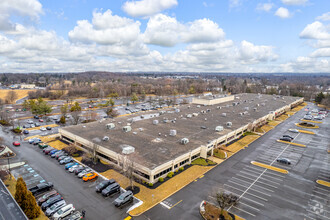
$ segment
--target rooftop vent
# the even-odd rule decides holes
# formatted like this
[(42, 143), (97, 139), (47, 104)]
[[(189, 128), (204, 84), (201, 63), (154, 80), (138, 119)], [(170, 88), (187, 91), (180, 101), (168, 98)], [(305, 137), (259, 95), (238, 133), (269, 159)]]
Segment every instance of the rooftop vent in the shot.
[(215, 131), (220, 132), (224, 130), (223, 126), (216, 126)]
[(193, 116), (191, 114), (187, 114), (186, 116), (187, 118), (191, 118)]
[(153, 124), (156, 125), (160, 122), (157, 120), (153, 120)]
[(249, 107), (246, 107), (243, 109), (248, 111), (249, 109)]
[(178, 113), (180, 112), (180, 109), (175, 109), (175, 112)]
[(139, 130), (141, 133), (144, 129), (143, 128), (139, 128)]
[(109, 129), (114, 129), (115, 128), (115, 124), (114, 123), (110, 123), (106, 125), (106, 128)]
[(124, 132), (127, 132), (131, 131), (131, 126), (124, 126), (123, 129)]
[(192, 116), (196, 117), (197, 115), (198, 117), (198, 113), (193, 113)]
[(224, 117), (226, 117), (226, 113), (224, 113), (220, 114)]
[(197, 104), (197, 108), (200, 108), (202, 106), (198, 105)]
[(135, 152), (135, 148), (131, 146), (127, 145), (122, 148), (122, 153), (127, 155), (128, 154), (134, 153)]
[(176, 130), (170, 130), (170, 136), (176, 136), (177, 132)]
[(226, 125), (227, 127), (231, 127), (232, 126), (232, 122), (227, 122)]
[(189, 143), (189, 139), (187, 138), (182, 138), (180, 142), (181, 144), (185, 145), (185, 144)]
[(201, 110), (201, 113), (205, 114), (207, 112), (205, 110)]
[(138, 133), (136, 132), (131, 132), (135, 135)]
[(104, 136), (102, 140), (105, 141), (109, 141), (109, 137), (108, 136)]
[(221, 109), (221, 106), (217, 106), (217, 109)]

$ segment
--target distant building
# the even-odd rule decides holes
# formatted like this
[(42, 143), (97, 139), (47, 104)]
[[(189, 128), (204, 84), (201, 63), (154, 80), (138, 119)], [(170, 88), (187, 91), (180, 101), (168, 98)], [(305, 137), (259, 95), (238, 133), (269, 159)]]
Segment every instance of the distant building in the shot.
[(22, 89), (32, 89), (36, 88), (35, 84), (21, 84), (20, 87)]
[(9, 88), (12, 89), (17, 89), (21, 86), (17, 84), (12, 84), (14, 85), (10, 85)]

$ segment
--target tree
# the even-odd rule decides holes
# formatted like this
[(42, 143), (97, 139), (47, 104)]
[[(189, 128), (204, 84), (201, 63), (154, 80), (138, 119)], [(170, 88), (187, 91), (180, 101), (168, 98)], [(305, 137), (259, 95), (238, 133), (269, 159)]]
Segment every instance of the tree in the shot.
[(139, 100), (137, 95), (135, 94), (137, 93), (132, 93), (131, 97), (131, 101), (134, 103)]
[(129, 180), (129, 186), (131, 191), (134, 191), (135, 186), (134, 185), (134, 167), (135, 167), (132, 154), (130, 155), (122, 155), (120, 159), (122, 160), (120, 161), (119, 161), (121, 165), (121, 171), (125, 177), (126, 176)]
[(22, 177), (21, 177), (17, 179), (16, 186), (15, 199), (18, 204), (29, 219), (32, 219), (38, 217), (40, 214), (40, 209), (37, 204), (35, 199), (31, 192), (27, 189), (25, 182)]
[(315, 98), (315, 102), (319, 104), (320, 104), (325, 97), (323, 93), (321, 91), (320, 94), (319, 92)]
[(114, 118), (118, 116), (119, 115), (118, 111), (112, 108), (113, 107), (109, 107), (105, 109), (105, 113), (108, 114), (106, 115), (112, 118)]
[(223, 216), (224, 213), (222, 212), (227, 208), (228, 208), (237, 204), (239, 200), (239, 197), (231, 193), (226, 192), (222, 190), (220, 190), (220, 191), (216, 193), (216, 200), (221, 210), (221, 212), (220, 216)]
[(13, 103), (18, 97), (17, 93), (15, 91), (11, 90), (7, 93), (6, 99), (9, 103)]
[(70, 111), (73, 119), (73, 123), (76, 125), (78, 124), (80, 117), (81, 111), (81, 107), (78, 102), (75, 102), (73, 106), (71, 106)]
[(42, 115), (47, 114), (52, 112), (52, 107), (45, 101), (41, 98), (37, 98), (39, 99), (37, 101), (30, 99), (32, 100), (25, 100), (23, 104), (23, 107), (27, 109), (30, 109), (31, 113), (37, 115)]
[(60, 109), (62, 116), (64, 116), (65, 117), (68, 111), (68, 104), (63, 104), (65, 105), (62, 105)]
[(196, 92), (194, 85), (193, 87), (192, 85), (189, 89), (189, 94), (195, 94)]
[(65, 124), (66, 123), (66, 119), (64, 115), (62, 115), (60, 119), (60, 123), (63, 124)]
[(326, 97), (322, 99), (321, 104), (325, 106), (326, 108), (330, 108), (330, 95), (327, 95)]

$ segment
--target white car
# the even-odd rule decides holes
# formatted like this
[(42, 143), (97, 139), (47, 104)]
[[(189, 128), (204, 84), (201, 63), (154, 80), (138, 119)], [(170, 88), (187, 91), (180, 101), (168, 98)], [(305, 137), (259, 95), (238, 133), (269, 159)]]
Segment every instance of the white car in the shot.
[(67, 170), (71, 173), (75, 171), (74, 170), (78, 168), (79, 167), (84, 167), (81, 165), (75, 165), (71, 167)]
[(46, 131), (46, 128), (45, 127), (41, 127), (40, 130), (41, 131)]
[(65, 206), (60, 209), (53, 215), (53, 219), (56, 220), (58, 220), (63, 218), (71, 214), (75, 211), (75, 206), (74, 208), (73, 204), (69, 204)]
[(28, 125), (29, 124), (33, 124), (34, 123), (33, 120), (29, 119), (30, 120), (27, 120)]
[(289, 129), (289, 131), (294, 133), (298, 133), (300, 132), (296, 129)]

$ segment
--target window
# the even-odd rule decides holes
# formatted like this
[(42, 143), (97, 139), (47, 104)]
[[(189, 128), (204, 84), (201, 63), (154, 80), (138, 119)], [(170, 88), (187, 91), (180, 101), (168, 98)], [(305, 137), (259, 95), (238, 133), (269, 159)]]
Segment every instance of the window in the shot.
[(171, 171), (173, 169), (171, 167), (167, 169), (162, 171), (163, 172), (157, 173), (159, 174), (154, 175), (154, 179), (155, 179)]
[(193, 160), (199, 157), (200, 157), (200, 153), (197, 154), (193, 156), (192, 157), (191, 159)]
[(140, 171), (136, 170), (134, 170), (134, 174), (135, 173), (138, 175), (143, 177), (147, 179), (150, 179), (150, 176)]
[(185, 159), (187, 160), (182, 161), (179, 163), (180, 165), (181, 166), (188, 162), (189, 160), (190, 159)]
[(98, 155), (104, 158), (105, 159), (106, 159), (116, 164), (117, 164), (117, 160), (110, 158), (110, 157), (98, 152), (97, 151), (97, 155)]

